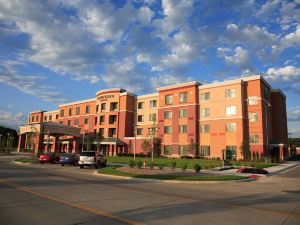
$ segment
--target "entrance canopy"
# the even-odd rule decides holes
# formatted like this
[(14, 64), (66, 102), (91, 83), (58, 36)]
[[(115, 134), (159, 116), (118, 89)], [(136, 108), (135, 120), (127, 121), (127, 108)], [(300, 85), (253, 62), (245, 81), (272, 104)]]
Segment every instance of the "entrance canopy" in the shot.
[(108, 138), (103, 138), (100, 143), (101, 144), (108, 144), (108, 145), (112, 144), (116, 144), (120, 146), (121, 145), (126, 145), (126, 143), (116, 138), (110, 137)]
[(59, 123), (51, 122), (46, 122), (42, 123), (29, 125), (20, 126), (20, 134), (30, 133), (34, 133), (49, 134), (49, 135), (58, 137), (63, 136), (69, 136), (80, 137), (80, 128), (72, 127), (64, 125)]

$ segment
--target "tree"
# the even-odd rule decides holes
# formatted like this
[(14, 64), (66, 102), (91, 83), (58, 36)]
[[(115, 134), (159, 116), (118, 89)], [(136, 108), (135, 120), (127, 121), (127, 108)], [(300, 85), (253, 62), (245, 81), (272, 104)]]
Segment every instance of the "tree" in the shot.
[(91, 145), (93, 144), (94, 140), (94, 135), (90, 133), (89, 132), (86, 136), (85, 143), (87, 147), (87, 151), (90, 151), (91, 149)]
[(141, 146), (141, 147), (145, 155), (146, 156), (147, 156), (152, 152), (153, 148), (153, 144), (151, 139), (148, 140), (146, 139), (145, 138)]
[(191, 137), (190, 142), (188, 146), (188, 154), (197, 155), (198, 155), (197, 148), (197, 143), (193, 141), (195, 140), (192, 138)]
[(99, 148), (101, 141), (102, 143), (103, 137), (101, 133), (97, 133), (99, 134), (96, 134), (96, 138), (95, 139), (97, 146), (97, 151), (101, 150)]
[(249, 141), (248, 139), (244, 139), (242, 143), (241, 144), (240, 148), (243, 156), (244, 161), (249, 161), (251, 158), (251, 154)]

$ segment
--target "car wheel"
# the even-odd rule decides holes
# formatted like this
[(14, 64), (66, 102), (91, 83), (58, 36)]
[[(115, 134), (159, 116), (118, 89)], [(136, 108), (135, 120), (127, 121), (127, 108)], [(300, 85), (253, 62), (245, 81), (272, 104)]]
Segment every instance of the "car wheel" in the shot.
[(102, 165), (102, 167), (106, 167), (107, 163), (106, 159)]
[(80, 165), (80, 169), (83, 169), (84, 167), (84, 165)]
[(97, 164), (95, 166), (96, 169), (101, 167), (100, 161), (97, 161)]

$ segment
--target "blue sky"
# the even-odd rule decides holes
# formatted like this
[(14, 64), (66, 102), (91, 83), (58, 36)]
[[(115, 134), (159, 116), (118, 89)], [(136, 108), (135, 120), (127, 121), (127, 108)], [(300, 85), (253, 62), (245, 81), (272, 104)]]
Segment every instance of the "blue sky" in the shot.
[(0, 0), (0, 124), (15, 127), (24, 123), (28, 112), (39, 109), (48, 110), (56, 109), (58, 105), (62, 103), (94, 97), (97, 90), (112, 87), (121, 87), (137, 94), (153, 93), (156, 87), (193, 80), (207, 83), (254, 74), (262, 74), (274, 88), (281, 88), (287, 96), (287, 104), (289, 131), (300, 135), (300, 50), (300, 0), (289, 1), (281, 0), (266, 1), (214, 0), (168, 0), (96, 1), (66, 0), (32, 1)]

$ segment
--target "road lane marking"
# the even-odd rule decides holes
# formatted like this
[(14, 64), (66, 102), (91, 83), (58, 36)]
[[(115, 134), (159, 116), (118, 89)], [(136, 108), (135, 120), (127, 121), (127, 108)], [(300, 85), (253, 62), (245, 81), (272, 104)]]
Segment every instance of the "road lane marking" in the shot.
[(9, 181), (4, 180), (0, 180), (0, 184), (4, 185), (8, 187), (34, 195), (42, 198), (56, 202), (67, 206), (85, 211), (94, 214), (110, 219), (120, 222), (132, 225), (143, 225), (145, 224), (136, 221), (127, 219), (122, 217), (111, 214), (111, 213), (100, 210), (71, 202), (56, 198), (56, 197), (43, 194), (27, 188), (21, 186)]

